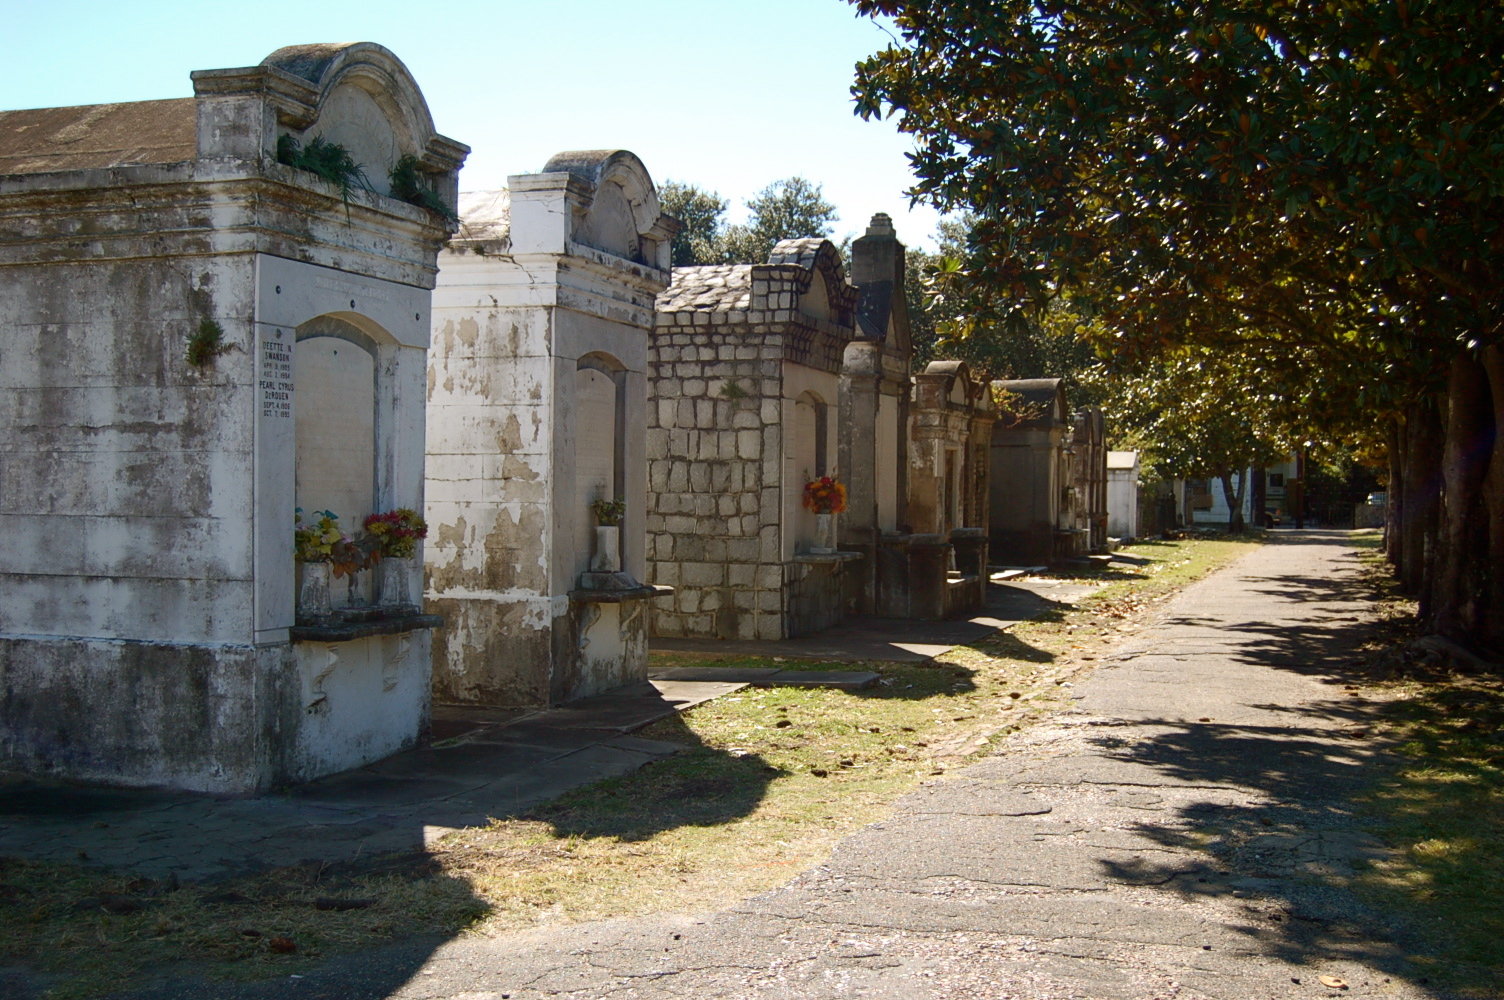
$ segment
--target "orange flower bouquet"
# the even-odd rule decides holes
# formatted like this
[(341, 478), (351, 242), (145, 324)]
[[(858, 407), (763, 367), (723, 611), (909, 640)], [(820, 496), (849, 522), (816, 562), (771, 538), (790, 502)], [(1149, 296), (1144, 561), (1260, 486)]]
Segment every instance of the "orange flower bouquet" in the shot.
[(803, 496), (803, 504), (809, 510), (817, 514), (841, 513), (847, 508), (847, 488), (835, 478), (828, 476), (823, 476), (806, 483)]

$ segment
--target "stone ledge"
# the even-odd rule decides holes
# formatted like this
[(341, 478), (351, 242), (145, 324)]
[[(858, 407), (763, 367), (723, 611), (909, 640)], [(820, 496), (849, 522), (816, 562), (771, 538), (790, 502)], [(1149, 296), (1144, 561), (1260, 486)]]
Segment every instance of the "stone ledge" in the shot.
[(436, 629), (444, 626), (443, 616), (420, 613), (405, 613), (363, 621), (343, 622), (314, 625), (295, 625), (289, 629), (289, 639), (294, 642), (344, 642), (374, 636), (404, 633), (420, 629)]
[(816, 564), (830, 564), (859, 561), (865, 558), (864, 552), (838, 551), (831, 553), (804, 553), (795, 555), (793, 561), (797, 563)]
[(625, 589), (578, 589), (570, 591), (568, 595), (572, 602), (579, 603), (611, 604), (653, 599), (658, 597), (671, 595), (676, 591), (673, 587), (661, 585), (644, 585), (633, 588)]

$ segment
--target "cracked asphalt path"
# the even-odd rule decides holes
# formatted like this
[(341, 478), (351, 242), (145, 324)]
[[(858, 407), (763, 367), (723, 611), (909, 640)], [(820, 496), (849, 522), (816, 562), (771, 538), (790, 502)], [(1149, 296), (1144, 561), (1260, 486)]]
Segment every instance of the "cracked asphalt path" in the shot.
[[(1384, 853), (1348, 803), (1371, 778), (1384, 750), (1353, 735), (1369, 710), (1340, 688), (1367, 612), (1345, 532), (1288, 533), (1179, 594), (1152, 625), (1117, 647), (1079, 689), (1078, 707), (1014, 738), (996, 755), (899, 800), (890, 817), (842, 841), (828, 863), (722, 913), (624, 919), (398, 948), (335, 961), (302, 980), (253, 986), (235, 995), (263, 997), (393, 997), (405, 1000), (571, 1000), (589, 998), (1002, 998), (1117, 1000), (1318, 996), (1440, 998), (1406, 960), (1409, 932), (1401, 923), (1366, 908), (1339, 884), (1358, 864)], [(1345, 991), (1321, 986), (1321, 975), (1340, 977)]]

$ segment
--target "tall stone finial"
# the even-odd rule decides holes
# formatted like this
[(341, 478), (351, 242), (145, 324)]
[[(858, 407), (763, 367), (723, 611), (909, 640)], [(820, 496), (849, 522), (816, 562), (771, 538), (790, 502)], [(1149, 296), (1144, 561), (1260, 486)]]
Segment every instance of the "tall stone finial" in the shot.
[(895, 236), (895, 231), (891, 218), (887, 213), (879, 212), (874, 214), (866, 231), (867, 236)]

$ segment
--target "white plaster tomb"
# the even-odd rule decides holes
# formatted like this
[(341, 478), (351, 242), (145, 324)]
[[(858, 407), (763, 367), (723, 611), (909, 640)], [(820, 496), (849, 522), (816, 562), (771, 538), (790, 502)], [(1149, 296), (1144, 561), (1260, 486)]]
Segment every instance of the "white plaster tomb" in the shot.
[[(631, 152), (602, 150), (558, 154), (539, 173), (509, 177), (507, 190), (462, 194), (460, 233), (441, 256), (429, 365), (427, 605), (448, 622), (434, 646), (434, 696), (443, 703), (543, 707), (647, 678), (647, 598), (644, 536), (646, 375), (654, 299), (669, 284), (669, 249), (678, 223), (661, 213), (652, 179)], [(622, 566), (616, 574), (591, 571), (597, 529), (589, 505), (597, 499), (626, 501), (619, 539)]]
[[(282, 48), (255, 67), (195, 72), (190, 99), (0, 113), (0, 527), (9, 542), (0, 549), (0, 767), (69, 777), (242, 794), (358, 766), (418, 742), (428, 720), (430, 618), (418, 616), (308, 630), (295, 623), (294, 507), (334, 508), (349, 532), (372, 510), (422, 505), (425, 361), (435, 258), (450, 226), (443, 214), (391, 197), (387, 174), (401, 155), (412, 155), (437, 198), (453, 208), (465, 147), (436, 133), (421, 92), (400, 60), (378, 44), (358, 43)], [(318, 176), (277, 161), (279, 136), (320, 137), (346, 144), (371, 184), (343, 198)], [(189, 363), (189, 344), (217, 326), (223, 342), (202, 364)]]

